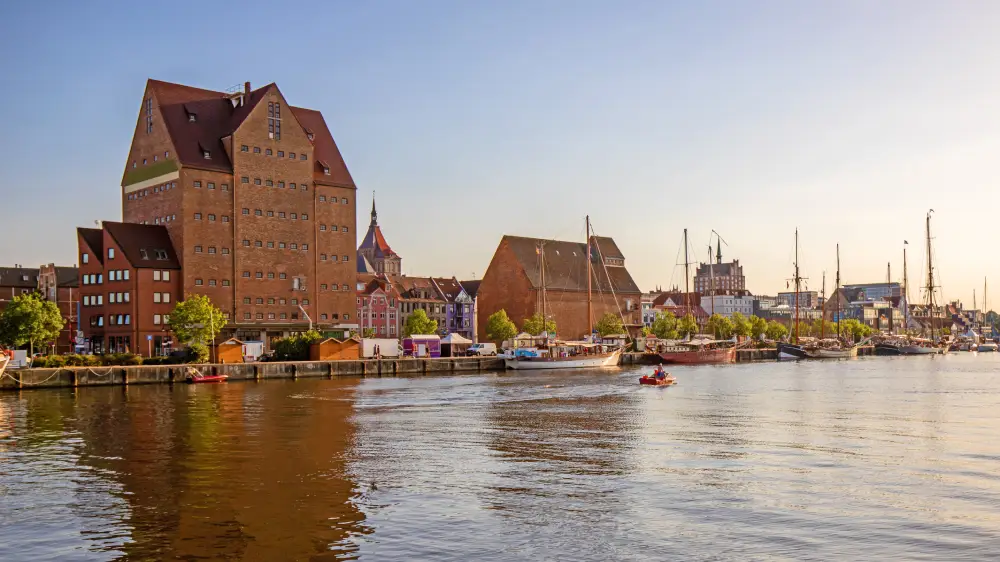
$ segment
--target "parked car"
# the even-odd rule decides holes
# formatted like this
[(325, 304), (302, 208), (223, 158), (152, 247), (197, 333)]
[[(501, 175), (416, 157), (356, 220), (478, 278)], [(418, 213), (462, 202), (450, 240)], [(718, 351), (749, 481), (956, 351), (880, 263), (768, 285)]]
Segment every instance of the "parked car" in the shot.
[(477, 343), (471, 345), (466, 352), (467, 356), (497, 356), (497, 348), (495, 343)]

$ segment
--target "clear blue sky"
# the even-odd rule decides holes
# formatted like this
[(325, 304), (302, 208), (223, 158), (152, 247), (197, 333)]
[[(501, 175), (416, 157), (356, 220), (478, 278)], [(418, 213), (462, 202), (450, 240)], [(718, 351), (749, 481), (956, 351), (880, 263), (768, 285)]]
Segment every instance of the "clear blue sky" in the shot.
[(6, 211), (0, 229), (2, 264), (75, 263), (74, 227), (120, 217), (119, 183), (145, 80), (150, 77), (215, 89), (275, 81), (292, 103), (323, 111), (359, 188), (359, 233), (363, 233), (372, 190), (377, 191), (382, 228), (410, 274), (482, 276), (502, 233), (583, 239), (583, 215), (590, 213), (598, 234), (615, 236), (642, 288), (683, 282), (675, 265), (683, 227), (700, 253), (714, 228), (729, 242), (724, 256), (741, 258), (753, 292), (776, 293), (790, 274), (794, 227), (801, 229), (803, 271), (817, 289), (824, 269), (832, 286), (835, 244), (840, 242), (845, 282), (884, 280), (887, 260), (900, 277), (902, 241), (910, 240), (910, 286), (921, 278), (923, 216), (934, 207), (938, 271), (947, 297), (967, 300), (989, 275), (1000, 299), (1000, 263), (989, 240), (997, 217), (1000, 132), (1000, 4), (988, 2), (845, 1), (707, 2), (464, 1), (306, 2), (288, 4), (251, 2), (7, 2), (0, 5), (0, 68), (5, 94), (5, 135), (0, 136), (0, 186)]

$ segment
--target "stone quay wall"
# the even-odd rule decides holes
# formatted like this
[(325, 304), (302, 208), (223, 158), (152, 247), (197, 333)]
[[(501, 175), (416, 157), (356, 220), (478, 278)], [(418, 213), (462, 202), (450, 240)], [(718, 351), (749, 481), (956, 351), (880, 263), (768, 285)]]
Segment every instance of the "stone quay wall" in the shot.
[(477, 371), (495, 371), (504, 369), (503, 359), (492, 357), (403, 359), (280, 362), (200, 365), (164, 365), (97, 367), (77, 367), (7, 370), (0, 379), (0, 390), (12, 390), (143, 384), (168, 384), (185, 382), (188, 367), (194, 367), (204, 375), (228, 375), (228, 381), (256, 381), (270, 379), (415, 376)]

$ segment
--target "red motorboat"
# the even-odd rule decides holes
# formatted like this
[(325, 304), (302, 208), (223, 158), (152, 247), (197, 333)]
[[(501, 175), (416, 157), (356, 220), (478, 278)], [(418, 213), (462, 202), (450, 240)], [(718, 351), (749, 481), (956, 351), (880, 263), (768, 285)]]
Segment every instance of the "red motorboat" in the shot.
[(223, 374), (221, 375), (216, 374), (212, 375), (204, 375), (195, 369), (189, 368), (188, 373), (185, 381), (190, 384), (201, 383), (213, 383), (224, 382), (228, 379), (228, 375)]
[(676, 384), (676, 379), (669, 375), (665, 378), (659, 379), (654, 376), (645, 375), (639, 378), (640, 385), (665, 386), (670, 386)]

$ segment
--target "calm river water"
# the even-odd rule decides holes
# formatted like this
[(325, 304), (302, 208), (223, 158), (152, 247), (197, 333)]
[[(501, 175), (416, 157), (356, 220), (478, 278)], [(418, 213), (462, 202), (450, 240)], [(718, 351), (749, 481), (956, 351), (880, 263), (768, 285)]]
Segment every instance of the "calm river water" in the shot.
[(681, 384), (668, 389), (637, 386), (638, 369), (534, 374), (529, 372), (400, 379), (310, 380), (0, 393), (0, 559), (5, 560), (427, 560), (997, 560), (1000, 551), (1000, 354), (936, 357), (873, 358), (839, 362), (770, 363), (672, 369)]

